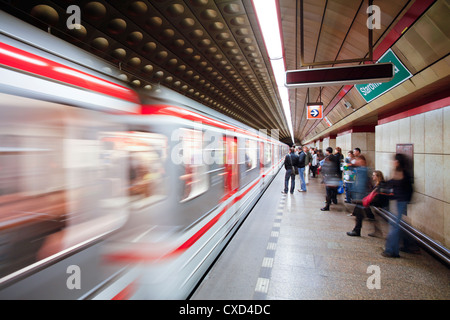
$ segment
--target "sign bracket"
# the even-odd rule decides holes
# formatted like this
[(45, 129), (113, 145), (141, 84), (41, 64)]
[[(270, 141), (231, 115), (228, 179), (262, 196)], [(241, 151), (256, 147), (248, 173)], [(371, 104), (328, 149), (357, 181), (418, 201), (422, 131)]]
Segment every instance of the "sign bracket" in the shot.
[[(304, 13), (303, 2), (305, 0), (300, 0), (300, 30), (301, 28), (300, 37), (300, 67), (317, 66), (326, 65), (330, 65), (348, 63), (352, 63), (373, 62), (373, 28), (368, 28), (368, 57), (366, 58), (347, 59), (341, 60), (330, 61), (312, 62), (305, 62), (304, 57), (304, 22), (303, 11)], [(368, 7), (372, 6), (374, 0), (368, 0)]]

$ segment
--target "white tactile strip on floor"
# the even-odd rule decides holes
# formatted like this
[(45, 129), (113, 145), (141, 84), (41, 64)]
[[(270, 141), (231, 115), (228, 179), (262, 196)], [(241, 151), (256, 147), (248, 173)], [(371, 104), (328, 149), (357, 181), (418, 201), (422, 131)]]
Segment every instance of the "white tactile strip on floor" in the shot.
[(270, 235), (270, 237), (266, 249), (265, 255), (262, 262), (253, 297), (254, 300), (266, 300), (270, 282), (271, 274), (279, 235), (282, 218), (285, 207), (286, 199), (286, 195), (282, 194), (279, 204)]

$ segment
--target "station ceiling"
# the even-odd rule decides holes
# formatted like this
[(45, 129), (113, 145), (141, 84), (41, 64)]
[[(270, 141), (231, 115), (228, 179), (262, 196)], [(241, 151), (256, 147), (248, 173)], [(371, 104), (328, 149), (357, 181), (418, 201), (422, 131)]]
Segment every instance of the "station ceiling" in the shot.
[[(251, 0), (149, 0), (93, 1), (9, 0), (0, 2), (4, 10), (114, 64), (123, 71), (123, 79), (135, 87), (152, 90), (162, 84), (256, 129), (280, 129), (280, 140), (292, 142), (278, 94), (270, 64)], [(410, 18), (414, 23), (400, 32), (392, 47), (393, 51), (420, 82), (406, 83), (400, 93), (377, 99), (370, 106), (352, 87), (333, 86), (289, 89), (295, 141), (305, 143), (355, 127), (374, 127), (381, 112), (387, 112), (421, 97), (443, 91), (450, 86), (449, 75), (450, 28), (447, 22), (450, 11), (449, 1), (405, 0), (375, 0), (374, 4), (381, 8), (381, 28), (373, 30), (373, 50), (380, 49), (389, 40), (401, 21)], [(301, 43), (301, 30), (303, 30), (303, 64), (366, 58), (369, 54), (367, 0), (278, 0), (286, 66), (287, 70), (304, 69), (300, 61)], [(306, 120), (306, 102), (324, 102), (324, 113), (331, 126), (324, 120)], [(68, 18), (67, 7), (74, 4), (80, 7), (82, 28), (69, 30), (66, 24)], [(338, 65), (333, 63), (313, 67), (329, 67)], [(303, 24), (300, 18), (300, 7), (303, 7)]]

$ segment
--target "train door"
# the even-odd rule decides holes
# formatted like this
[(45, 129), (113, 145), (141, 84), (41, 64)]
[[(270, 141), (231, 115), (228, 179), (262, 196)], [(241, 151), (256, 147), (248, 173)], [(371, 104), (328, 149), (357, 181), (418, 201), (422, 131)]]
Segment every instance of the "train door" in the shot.
[(239, 187), (239, 175), (238, 152), (238, 146), (236, 137), (232, 137), (226, 136), (226, 157), (225, 168), (226, 172), (225, 177), (225, 192), (227, 193), (236, 191)]
[(259, 144), (259, 151), (260, 169), (260, 173), (263, 174), (264, 174), (264, 142), (261, 141)]
[(275, 152), (276, 148), (275, 150), (275, 145), (273, 144), (271, 144), (272, 152), (272, 167), (275, 163)]

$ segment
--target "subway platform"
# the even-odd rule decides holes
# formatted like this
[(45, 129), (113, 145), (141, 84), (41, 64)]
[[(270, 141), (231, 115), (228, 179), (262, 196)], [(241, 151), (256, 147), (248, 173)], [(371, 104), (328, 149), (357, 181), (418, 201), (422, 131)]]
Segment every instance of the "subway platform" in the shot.
[(320, 183), (320, 178), (310, 178), (307, 187), (307, 192), (298, 192), (300, 178), (296, 177), (296, 190), (294, 194), (282, 194), (285, 170), (282, 168), (221, 255), (191, 296), (191, 300), (357, 300), (365, 299), (370, 300), (450, 300), (450, 269), (423, 249), (417, 254), (400, 252), (401, 258), (386, 258), (381, 255), (389, 227), (385, 220), (376, 215), (383, 232), (383, 238), (375, 238), (367, 235), (373, 231), (373, 225), (364, 220), (360, 237), (350, 237), (345, 233), (353, 229), (355, 222), (354, 217), (348, 215), (353, 211), (353, 205), (344, 203), (344, 195), (338, 195), (338, 205), (332, 205), (330, 211), (321, 211), (320, 208), (324, 206), (325, 186)]

